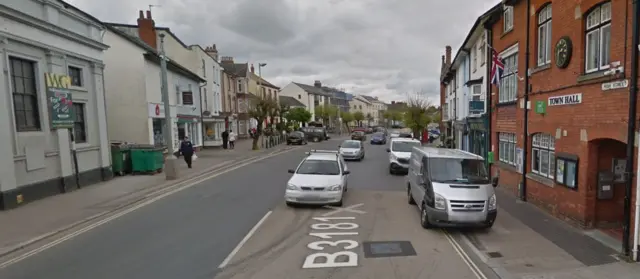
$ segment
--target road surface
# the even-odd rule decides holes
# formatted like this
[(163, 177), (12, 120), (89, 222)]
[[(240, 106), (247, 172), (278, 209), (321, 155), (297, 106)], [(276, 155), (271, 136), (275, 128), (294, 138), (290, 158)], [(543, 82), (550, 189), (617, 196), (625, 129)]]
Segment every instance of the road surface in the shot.
[(93, 279), (134, 278), (172, 279), (179, 278), (199, 279), (226, 278), (364, 278), (483, 278), (449, 234), (439, 230), (425, 230), (420, 227), (418, 209), (407, 204), (403, 176), (389, 175), (386, 147), (366, 145), (366, 159), (361, 162), (347, 162), (351, 172), (346, 200), (343, 208), (290, 208), (284, 205), (283, 192), (290, 174), (286, 170), (295, 167), (309, 148), (336, 149), (339, 141), (331, 140), (291, 151), (223, 174), (145, 206), (54, 246), (0, 269), (0, 278), (13, 279), (45, 278), (50, 279), (89, 278)]

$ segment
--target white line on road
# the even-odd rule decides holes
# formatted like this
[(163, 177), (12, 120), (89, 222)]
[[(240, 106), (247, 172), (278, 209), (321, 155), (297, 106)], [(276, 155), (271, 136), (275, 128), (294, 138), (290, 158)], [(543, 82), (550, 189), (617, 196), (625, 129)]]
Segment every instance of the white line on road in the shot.
[[(117, 212), (103, 219), (64, 236), (26, 253), (10, 259), (4, 262), (0, 263), (0, 270), (10, 265), (14, 264), (46, 250), (75, 237), (121, 217), (150, 204), (158, 201), (166, 197), (199, 184), (203, 182), (221, 175), (260, 161), (285, 153), (286, 152), (275, 153), (246, 162), (221, 171), (208, 176), (203, 177), (197, 180), (192, 181), (187, 184), (166, 192), (154, 197), (151, 197), (147, 200), (134, 206), (119, 212)], [(286, 151), (294, 150), (298, 148), (294, 148)]]
[(443, 230), (442, 230), (450, 244), (451, 244), (458, 254), (471, 270), (474, 273), (478, 279), (489, 279), (474, 262), (473, 262), (469, 256), (457, 242), (449, 233)]
[(217, 267), (221, 269), (224, 268), (239, 251), (242, 247), (251, 237), (270, 215), (273, 211), (268, 211), (254, 226), (245, 236), (231, 252), (223, 261), (223, 262)]

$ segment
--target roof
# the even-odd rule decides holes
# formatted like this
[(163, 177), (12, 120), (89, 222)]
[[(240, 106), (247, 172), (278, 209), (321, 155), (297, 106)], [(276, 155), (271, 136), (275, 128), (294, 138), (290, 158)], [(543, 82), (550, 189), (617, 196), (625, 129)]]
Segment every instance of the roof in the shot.
[(265, 78), (259, 77), (259, 76), (252, 73), (253, 77), (254, 77), (259, 80), (260, 85), (270, 87), (278, 90), (280, 89), (279, 87), (272, 84), (264, 79)]
[(79, 13), (94, 21), (95, 21), (96, 24), (100, 25), (104, 25), (104, 23), (102, 21), (78, 8), (64, 1), (60, 0), (57, 1), (61, 3), (62, 3), (64, 7), (65, 8), (74, 10)]
[[(105, 23), (106, 28), (110, 31), (128, 41), (138, 46), (147, 52), (144, 55), (147, 59), (155, 62), (159, 64), (160, 62), (160, 56), (158, 52), (140, 39), (136, 37), (131, 36), (116, 28), (113, 26), (117, 26), (110, 23)], [(200, 82), (205, 82), (205, 80), (195, 73), (177, 63), (170, 59), (167, 63), (167, 68), (172, 71), (194, 79)]]
[(361, 144), (363, 142), (359, 140), (355, 140), (347, 139), (348, 140), (344, 140), (343, 143), (348, 142), (352, 142)]
[(354, 99), (355, 99), (362, 102), (369, 104), (371, 104), (371, 101), (367, 100), (363, 95), (354, 95)]
[(332, 95), (330, 93), (326, 91), (319, 87), (293, 82), (293, 83), (301, 88), (306, 92), (310, 94), (325, 96), (331, 97), (330, 96)]
[(338, 153), (312, 153), (306, 157), (305, 160), (318, 160), (337, 161), (338, 159)]
[(477, 18), (459, 49), (452, 61), (452, 65), (449, 65), (447, 72), (451, 71), (451, 66), (457, 62), (455, 62), (459, 56), (463, 54), (468, 52), (466, 45), (473, 36), (475, 32), (476, 28), (481, 27), (481, 23), (488, 19), (495, 11), (502, 8), (502, 3), (498, 3), (487, 11)]
[(222, 62), (221, 65), (222, 68), (229, 73), (237, 77), (246, 77), (246, 75), (248, 71), (248, 63), (226, 63)]
[(431, 158), (448, 158), (471, 159), (478, 159), (482, 160), (484, 157), (469, 152), (458, 149), (439, 148), (433, 147), (420, 147), (416, 149)]
[(288, 96), (279, 96), (279, 101), (281, 105), (283, 105), (291, 107), (305, 107), (305, 105), (301, 102), (296, 99), (296, 98)]
[[(420, 141), (416, 139), (410, 138), (392, 138), (391, 141), (394, 142), (394, 141), (397, 142), (416, 142), (420, 143)], [(400, 134), (402, 134), (401, 132)]]
[(361, 95), (361, 97), (362, 97), (368, 101), (371, 102), (378, 102), (380, 101), (376, 98), (371, 96), (363, 95)]

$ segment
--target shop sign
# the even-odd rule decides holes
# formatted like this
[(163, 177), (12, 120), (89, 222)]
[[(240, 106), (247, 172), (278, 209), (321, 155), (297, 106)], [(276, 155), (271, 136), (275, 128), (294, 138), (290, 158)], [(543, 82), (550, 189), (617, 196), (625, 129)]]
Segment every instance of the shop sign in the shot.
[(196, 106), (192, 105), (177, 105), (176, 107), (178, 116), (179, 115), (185, 115), (196, 116), (200, 116), (200, 113)]
[(629, 83), (630, 82), (626, 79), (624, 80), (614, 81), (612, 82), (602, 83), (602, 90), (604, 91), (617, 89), (624, 88), (628, 87)]
[(60, 75), (52, 73), (45, 73), (45, 82), (50, 115), (51, 123), (51, 127), (54, 129), (64, 129), (73, 128), (75, 120), (75, 115), (73, 108), (72, 94), (69, 89), (71, 82), (71, 78), (66, 75)]
[(484, 101), (472, 100), (473, 101), (469, 101), (469, 114), (480, 114), (484, 113), (484, 107), (485, 109)]
[[(164, 104), (162, 103), (148, 103), (148, 116), (151, 118), (163, 118), (165, 117), (165, 113)], [(171, 117), (176, 117), (176, 114), (174, 109), (171, 110)], [(171, 106), (171, 108), (174, 108), (174, 106)]]
[(582, 93), (578, 93), (576, 94), (566, 95), (553, 97), (549, 97), (548, 100), (548, 106), (552, 106), (569, 105), (578, 104), (582, 103)]

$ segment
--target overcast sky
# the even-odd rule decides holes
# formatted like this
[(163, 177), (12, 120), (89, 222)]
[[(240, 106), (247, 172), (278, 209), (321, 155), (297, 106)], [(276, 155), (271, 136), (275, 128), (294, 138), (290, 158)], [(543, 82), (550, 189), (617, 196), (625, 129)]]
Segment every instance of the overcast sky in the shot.
[(147, 10), (150, 4), (161, 6), (151, 8), (157, 26), (168, 27), (187, 44), (211, 45), (216, 43), (221, 56), (232, 56), (236, 62), (268, 63), (261, 71), (265, 78), (276, 85), (283, 86), (292, 81), (309, 84), (319, 79), (324, 85), (342, 88), (351, 93), (376, 96), (386, 101), (405, 99), (408, 93), (422, 92), (434, 102), (438, 102), (440, 61), (446, 45), (451, 45), (455, 54), (477, 17), (496, 4), (500, 0), (111, 0), (107, 1), (85, 0), (68, 0), (66, 1), (104, 21), (135, 24), (139, 10)]

